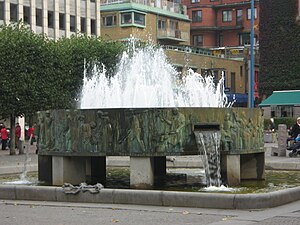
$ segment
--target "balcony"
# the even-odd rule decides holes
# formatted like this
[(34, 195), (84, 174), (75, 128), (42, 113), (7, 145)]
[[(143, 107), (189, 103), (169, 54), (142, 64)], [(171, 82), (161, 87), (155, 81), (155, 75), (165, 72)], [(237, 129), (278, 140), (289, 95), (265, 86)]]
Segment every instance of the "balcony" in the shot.
[(189, 34), (188, 32), (184, 32), (178, 29), (175, 30), (171, 29), (158, 29), (157, 38), (161, 40), (172, 40), (181, 42), (188, 41), (189, 39)]
[(111, 5), (115, 4), (132, 3), (140, 4), (152, 7), (158, 8), (172, 12), (180, 14), (187, 15), (187, 7), (184, 5), (177, 3), (172, 2), (165, 0), (101, 0), (100, 3), (101, 6)]
[(244, 29), (244, 23), (240, 21), (236, 21), (236, 23), (235, 24), (231, 24), (226, 26), (193, 26), (193, 24), (192, 23), (191, 30), (191, 31), (195, 31), (193, 30), (199, 31), (197, 30), (206, 31), (220, 31), (233, 30), (237, 30)]

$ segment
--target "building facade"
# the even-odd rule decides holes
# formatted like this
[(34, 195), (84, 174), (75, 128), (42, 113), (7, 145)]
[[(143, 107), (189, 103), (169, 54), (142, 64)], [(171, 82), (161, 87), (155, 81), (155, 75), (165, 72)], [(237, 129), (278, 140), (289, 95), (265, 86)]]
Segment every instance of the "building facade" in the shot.
[(115, 40), (121, 40), (129, 38), (131, 36), (143, 40), (150, 40), (154, 43), (165, 45), (190, 45), (190, 20), (186, 13), (186, 9), (183, 5), (165, 0), (122, 0), (118, 1), (110, 0), (101, 0), (101, 15), (102, 19), (101, 30), (102, 37)]
[(50, 38), (57, 40), (61, 37), (69, 37), (73, 34), (80, 33), (85, 33), (88, 35), (93, 35), (100, 36), (100, 0), (0, 0), (0, 24), (7, 24), (17, 22), (21, 20), (30, 27), (33, 32), (41, 34), (45, 34)]
[[(251, 13), (251, 5), (250, 0), (183, 0), (183, 2), (187, 7), (188, 14), (192, 21), (191, 24), (191, 45), (199, 47), (210, 47), (208, 48), (239, 46), (250, 45)], [(257, 43), (259, 36), (259, 0), (255, 0), (254, 16), (255, 22), (254, 28), (255, 30), (255, 43)]]

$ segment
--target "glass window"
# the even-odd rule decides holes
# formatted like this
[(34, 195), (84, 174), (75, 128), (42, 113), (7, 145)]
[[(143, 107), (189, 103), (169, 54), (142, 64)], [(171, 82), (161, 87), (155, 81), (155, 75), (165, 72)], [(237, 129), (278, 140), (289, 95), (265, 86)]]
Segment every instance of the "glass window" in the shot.
[(202, 10), (198, 10), (196, 11), (192, 11), (192, 21), (195, 22), (201, 22), (202, 20)]
[(194, 46), (201, 47), (203, 46), (203, 36), (201, 35), (197, 35), (193, 36), (193, 42)]
[(108, 16), (103, 16), (102, 19), (103, 26), (112, 26), (116, 25), (116, 15), (106, 15)]
[(222, 17), (223, 22), (228, 22), (232, 21), (232, 11), (230, 10), (226, 10), (222, 12), (223, 16)]
[(178, 28), (178, 21), (175, 21), (171, 20), (170, 23), (170, 30), (177, 30)]
[(65, 30), (65, 14), (61, 13), (59, 13), (59, 29), (61, 30)]
[(231, 72), (231, 88), (230, 86), (231, 93), (235, 93), (236, 89), (235, 84), (235, 72)]
[(72, 32), (76, 32), (76, 17), (72, 15), (70, 15), (70, 31)]
[(42, 9), (38, 9), (37, 7), (36, 12), (36, 25), (38, 26), (42, 26), (43, 24), (43, 22), (42, 17), (43, 19), (42, 13)]
[(243, 10), (242, 9), (238, 9), (236, 12), (236, 17), (237, 25), (242, 25), (243, 21)]
[(23, 19), (24, 23), (30, 24), (31, 22), (31, 20), (30, 7), (24, 6), (23, 7)]
[(91, 34), (96, 35), (96, 20), (95, 19), (91, 19)]
[[(247, 19), (250, 20), (251, 20), (251, 8), (247, 9)], [(257, 19), (257, 8), (254, 8), (254, 19)]]
[(140, 13), (136, 13), (135, 11), (134, 16), (134, 23), (137, 24), (141, 25), (145, 25), (145, 15)]
[(199, 0), (191, 0), (191, 3), (199, 3), (201, 1)]
[(129, 13), (122, 13), (121, 16), (121, 24), (132, 24), (132, 13), (131, 12)]
[(81, 33), (86, 33), (86, 18), (82, 17), (81, 18)]
[(52, 11), (48, 11), (48, 27), (50, 28), (54, 28), (54, 12)]
[(158, 22), (158, 29), (166, 30), (166, 20), (159, 19)]
[(18, 10), (17, 4), (12, 4), (11, 2), (10, 7), (10, 20), (13, 22), (17, 22), (18, 20), (18, 12), (17, 8)]
[(4, 20), (4, 2), (0, 2), (0, 20)]

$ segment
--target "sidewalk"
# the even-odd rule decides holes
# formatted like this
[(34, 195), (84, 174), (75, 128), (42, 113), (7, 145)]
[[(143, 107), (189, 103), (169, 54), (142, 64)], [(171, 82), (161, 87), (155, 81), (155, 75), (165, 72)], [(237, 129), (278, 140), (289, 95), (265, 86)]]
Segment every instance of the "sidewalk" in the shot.
[[(25, 144), (25, 155), (18, 155), (18, 151), (16, 155), (9, 155), (9, 150), (4, 151), (0, 150), (0, 175), (20, 173), (24, 172), (24, 164), (27, 158), (27, 172), (34, 172), (38, 170), (38, 157), (35, 153), (36, 148), (35, 144), (29, 146), (27, 141)], [(293, 158), (280, 156), (271, 156), (271, 148), (276, 146), (276, 143), (265, 143), (266, 155), (265, 161), (265, 165), (267, 170), (300, 170), (300, 157)], [(202, 167), (201, 157), (197, 156), (178, 156), (174, 157), (167, 157), (167, 167), (172, 168), (196, 168)], [(128, 167), (129, 165), (130, 158), (125, 156), (107, 157), (107, 166), (124, 167)], [(30, 152), (26, 155), (27, 150)]]

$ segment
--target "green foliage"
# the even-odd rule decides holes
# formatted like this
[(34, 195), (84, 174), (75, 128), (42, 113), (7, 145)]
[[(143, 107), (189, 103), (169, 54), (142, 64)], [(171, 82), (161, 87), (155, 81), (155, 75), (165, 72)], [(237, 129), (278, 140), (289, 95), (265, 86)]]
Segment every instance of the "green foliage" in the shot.
[(260, 94), (268, 96), (271, 95), (274, 90), (295, 90), (299, 89), (300, 77), (300, 26), (296, 23), (297, 5), (298, 0), (265, 0), (260, 2), (260, 69), (259, 88)]
[(0, 116), (6, 118), (12, 115), (16, 116), (25, 115), (29, 115), (39, 110), (59, 108), (69, 108), (74, 106), (74, 100), (78, 95), (82, 84), (82, 80), (84, 72), (84, 60), (88, 65), (97, 64), (103, 64), (107, 66), (109, 72), (113, 73), (120, 52), (125, 48), (121, 43), (104, 41), (100, 39), (83, 36), (73, 37), (69, 39), (64, 38), (56, 42), (45, 37), (34, 33), (21, 23), (16, 24), (0, 26), (0, 88), (1, 92), (0, 105)]

